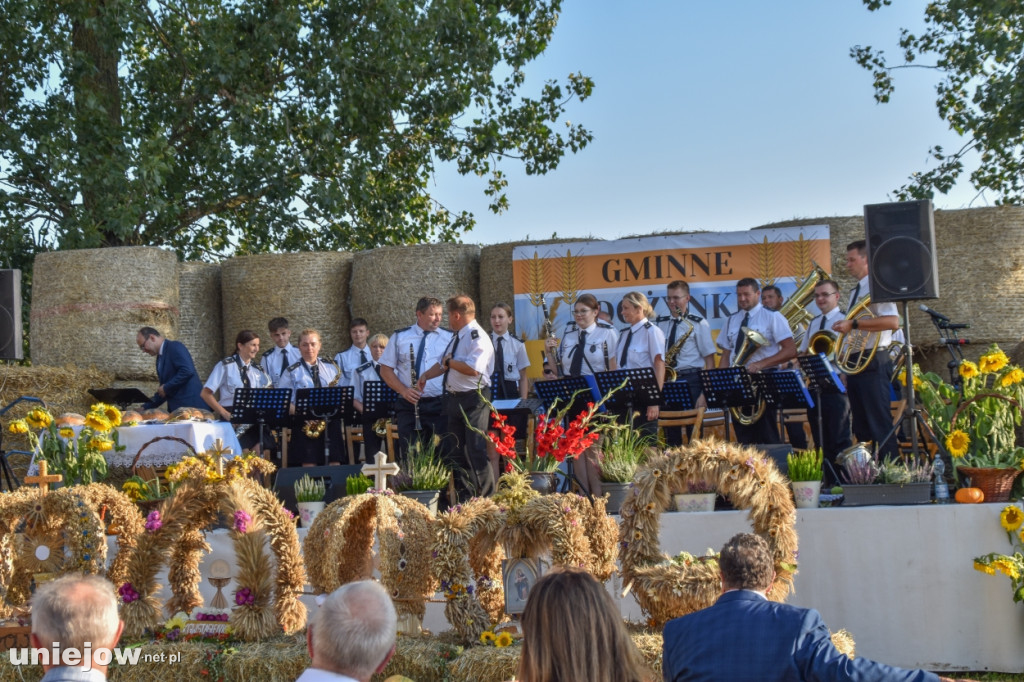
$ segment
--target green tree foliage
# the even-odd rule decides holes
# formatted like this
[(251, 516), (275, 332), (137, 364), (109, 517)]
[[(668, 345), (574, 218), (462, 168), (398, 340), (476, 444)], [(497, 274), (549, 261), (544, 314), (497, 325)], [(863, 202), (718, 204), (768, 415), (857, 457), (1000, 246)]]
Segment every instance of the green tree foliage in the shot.
[[(861, 46), (851, 49), (851, 55), (860, 65), (873, 72), (875, 97), (878, 102), (887, 102), (894, 90), (893, 75), (894, 70), (918, 67), (933, 69), (942, 75), (936, 87), (938, 112), (952, 130), (966, 140), (960, 148), (950, 152), (936, 145), (929, 152), (938, 163), (934, 169), (912, 174), (909, 183), (897, 191), (902, 199), (929, 198), (934, 192), (947, 193), (963, 174), (965, 157), (977, 153), (978, 167), (968, 176), (976, 189), (993, 191), (999, 203), (1021, 203), (1024, 198), (1024, 95), (1022, 64), (1024, 59), (1024, 4), (1007, 0), (938, 0), (928, 4), (925, 10), (925, 29), (919, 34), (901, 29), (902, 63), (890, 65), (883, 51)], [(862, 0), (871, 11), (890, 4), (891, 0)]]
[(23, 251), (120, 245), (171, 246), (187, 259), (272, 250), (362, 249), (379, 245), (455, 239), (474, 224), (472, 214), (448, 210), (432, 198), (428, 186), (438, 164), (454, 163), (460, 172), (486, 178), (491, 211), (507, 207), (501, 160), (512, 157), (534, 175), (554, 169), (566, 152), (582, 149), (592, 137), (584, 127), (560, 122), (568, 102), (588, 98), (594, 84), (579, 73), (527, 93), (523, 68), (546, 49), (557, 21), (561, 0), (0, 0), (0, 243)]

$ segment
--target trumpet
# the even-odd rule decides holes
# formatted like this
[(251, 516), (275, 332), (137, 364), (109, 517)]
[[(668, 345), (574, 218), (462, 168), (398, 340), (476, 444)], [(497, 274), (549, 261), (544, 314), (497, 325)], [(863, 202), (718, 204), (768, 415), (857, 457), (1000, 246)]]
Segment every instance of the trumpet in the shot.
[[(880, 340), (880, 333), (857, 329), (852, 329), (847, 333), (838, 335), (835, 341), (835, 365), (846, 374), (857, 374), (865, 370), (869, 365), (877, 352)], [(875, 314), (869, 309), (870, 299), (870, 294), (861, 298), (846, 315), (846, 320), (857, 321), (876, 318)]]
[[(730, 366), (735, 367), (743, 366), (758, 349), (768, 344), (768, 340), (761, 333), (743, 326), (740, 331), (744, 338), (740, 348), (730, 361)], [(730, 408), (731, 413), (736, 421), (743, 425), (749, 425), (758, 421), (763, 415), (766, 409), (766, 402), (758, 397), (758, 401), (749, 416), (744, 410), (748, 408)]]
[(675, 367), (677, 357), (683, 346), (694, 330), (694, 325), (682, 315), (679, 315), (681, 321), (685, 322), (689, 327), (667, 352), (665, 356), (665, 382), (672, 382), (677, 380), (677, 374)]

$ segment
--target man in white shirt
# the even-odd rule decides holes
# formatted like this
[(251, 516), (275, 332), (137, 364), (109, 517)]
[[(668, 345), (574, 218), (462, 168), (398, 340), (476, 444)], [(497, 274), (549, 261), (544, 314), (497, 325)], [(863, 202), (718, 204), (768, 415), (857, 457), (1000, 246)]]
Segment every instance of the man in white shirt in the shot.
[(297, 678), (297, 682), (370, 682), (372, 676), (384, 669), (394, 654), (397, 630), (397, 615), (391, 600), (384, 588), (374, 581), (364, 580), (345, 584), (327, 596), (313, 616), (306, 632), (307, 644), (311, 665)]
[(338, 385), (343, 386), (355, 386), (355, 370), (370, 361), (371, 352), (368, 346), (368, 324), (364, 318), (358, 317), (351, 320), (350, 325), (350, 337), (352, 341), (352, 345), (344, 351), (337, 353), (334, 359), (336, 365), (340, 368), (342, 375)]

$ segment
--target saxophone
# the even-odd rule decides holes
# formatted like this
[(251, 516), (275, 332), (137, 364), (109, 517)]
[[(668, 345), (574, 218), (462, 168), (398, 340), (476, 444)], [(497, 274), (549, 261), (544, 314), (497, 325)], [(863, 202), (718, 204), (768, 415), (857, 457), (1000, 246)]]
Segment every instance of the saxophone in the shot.
[[(305, 423), (303, 427), (303, 432), (306, 437), (312, 440), (318, 439), (322, 435), (326, 428), (327, 424), (326, 420), (312, 420)], [(340, 368), (332, 361), (328, 361), (337, 371), (336, 376), (328, 383), (327, 387), (331, 387), (336, 386), (339, 382), (342, 374)]]
[(694, 330), (694, 326), (684, 315), (680, 315), (680, 320), (686, 323), (689, 327), (677, 341), (668, 350), (665, 357), (665, 382), (672, 382), (677, 380), (677, 374), (675, 367), (677, 357), (683, 346)]

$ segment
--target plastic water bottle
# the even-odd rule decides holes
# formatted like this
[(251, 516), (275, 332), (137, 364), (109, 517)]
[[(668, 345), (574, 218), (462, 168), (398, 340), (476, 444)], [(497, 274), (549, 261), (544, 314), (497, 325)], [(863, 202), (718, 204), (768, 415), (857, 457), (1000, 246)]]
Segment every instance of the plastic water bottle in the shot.
[(938, 504), (945, 504), (949, 502), (949, 492), (948, 485), (944, 477), (945, 467), (944, 462), (940, 455), (936, 454), (933, 465), (934, 479), (934, 501)]

